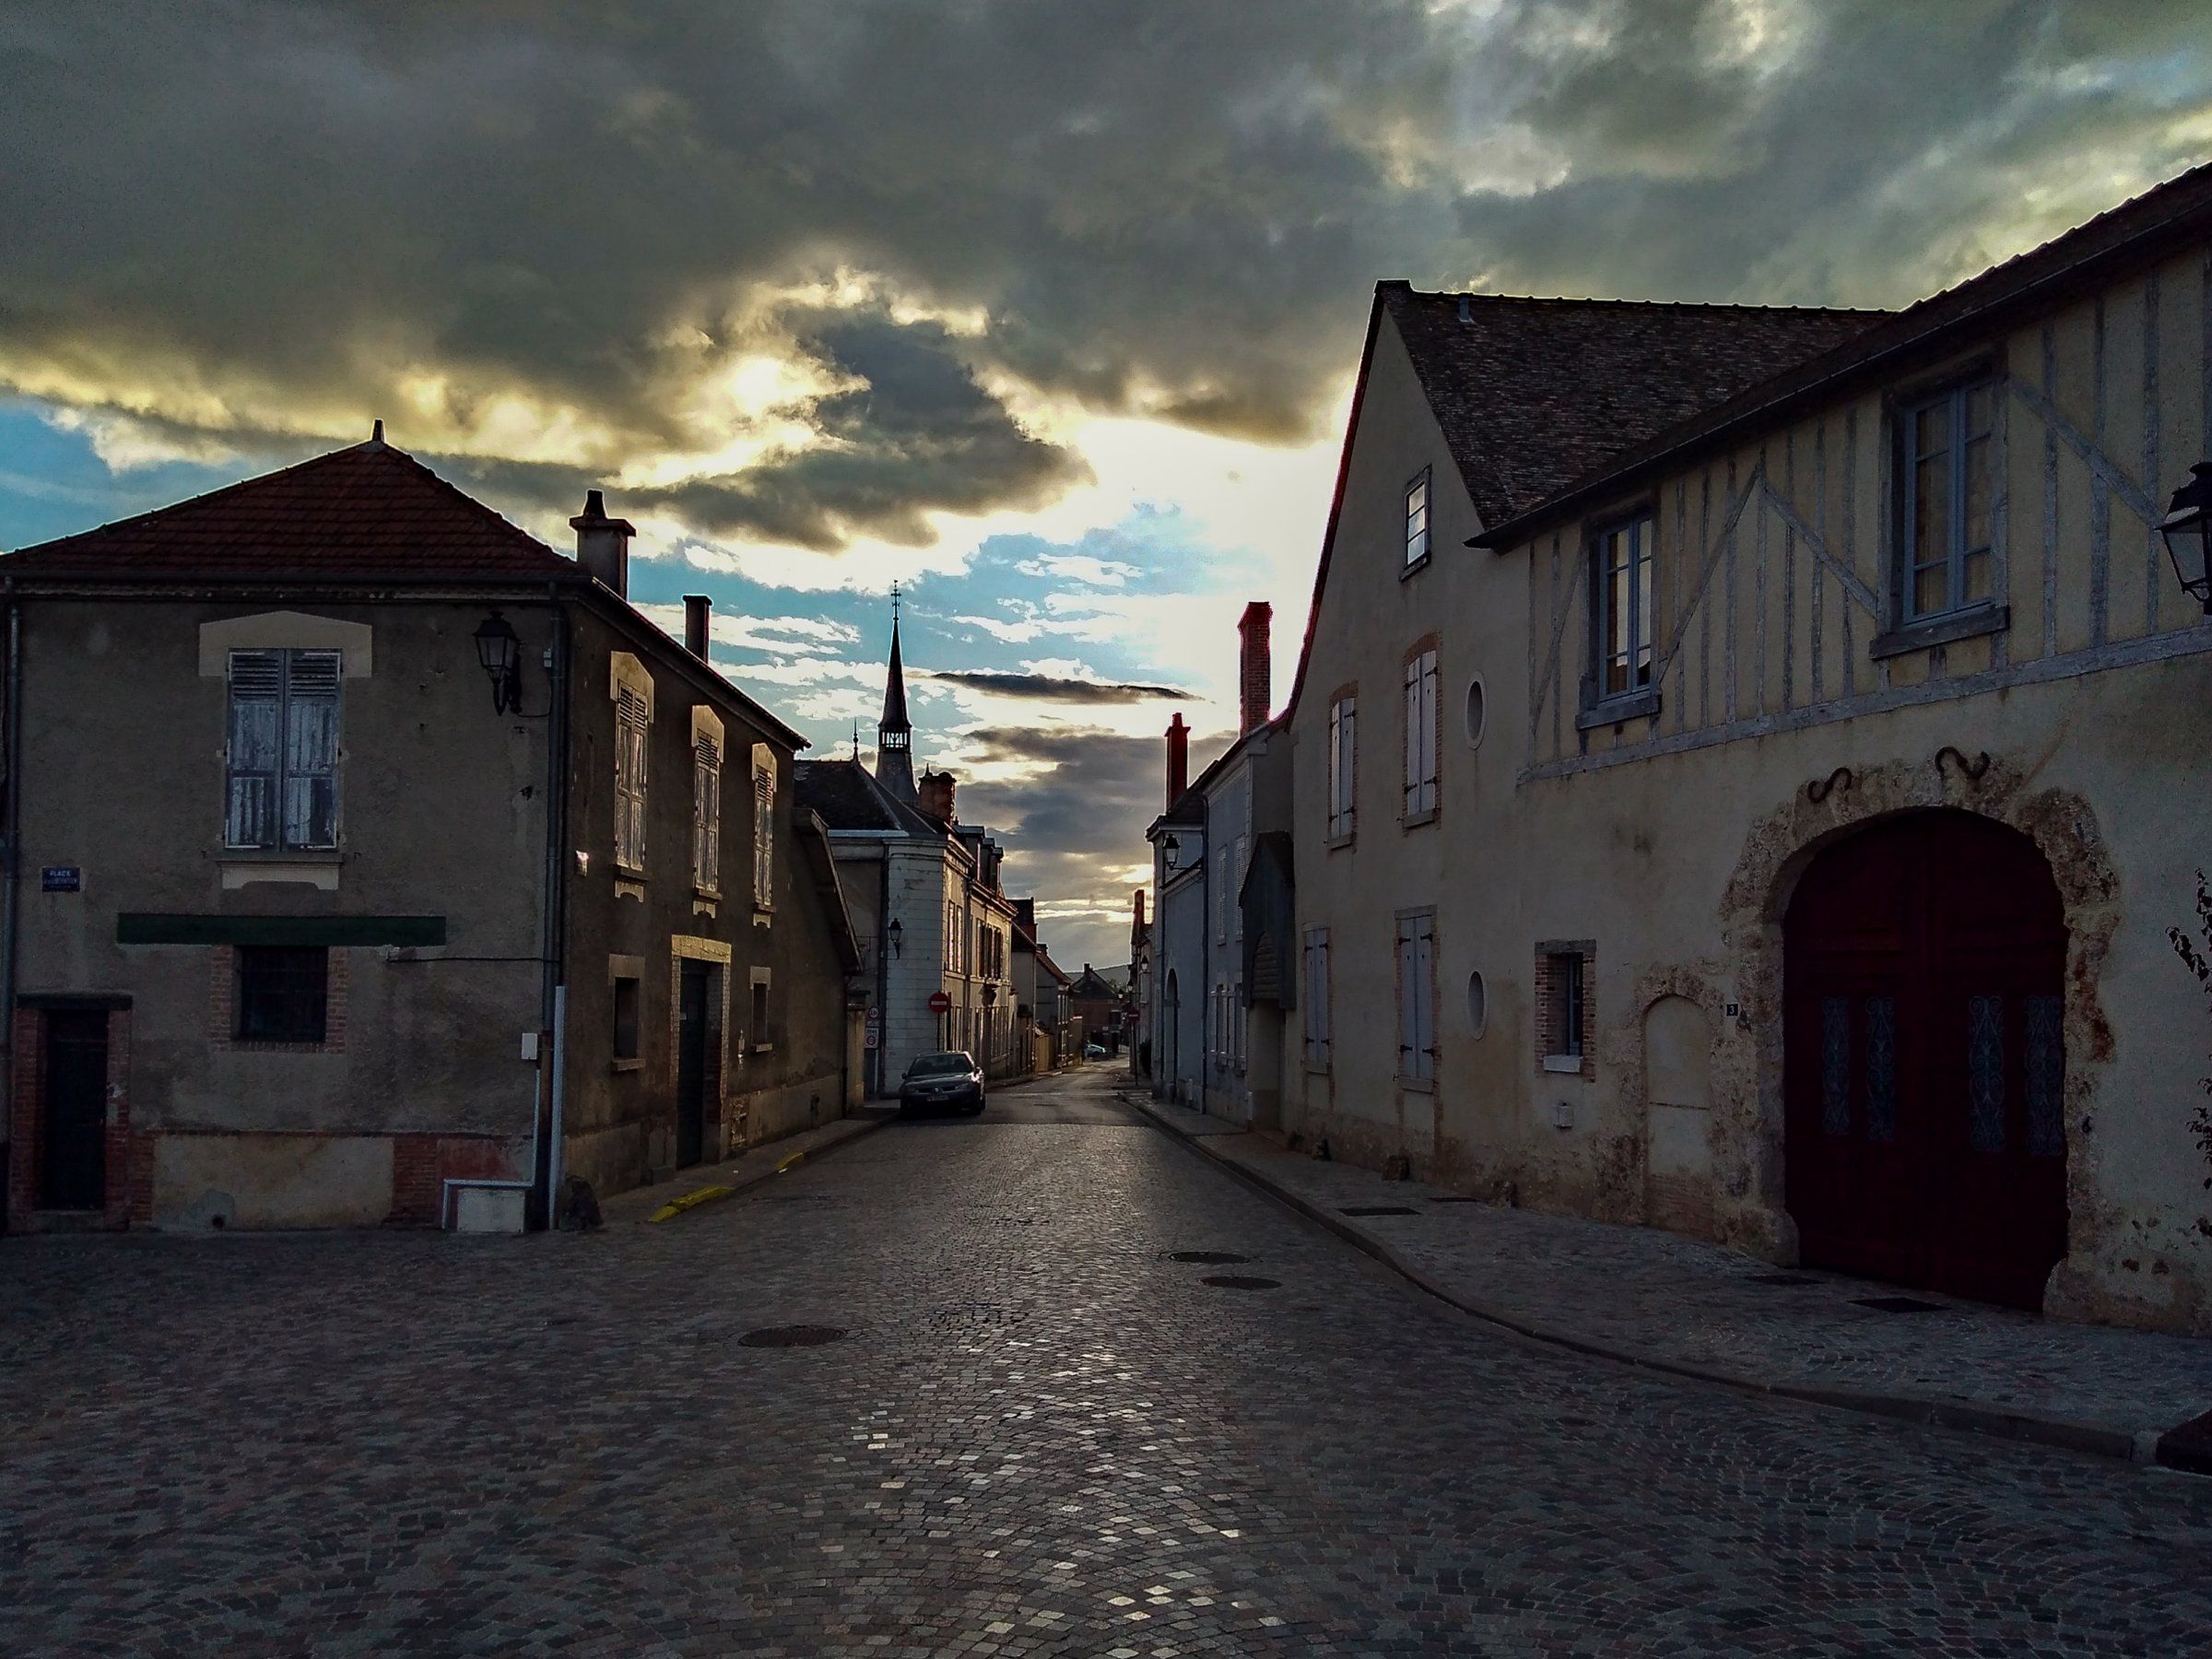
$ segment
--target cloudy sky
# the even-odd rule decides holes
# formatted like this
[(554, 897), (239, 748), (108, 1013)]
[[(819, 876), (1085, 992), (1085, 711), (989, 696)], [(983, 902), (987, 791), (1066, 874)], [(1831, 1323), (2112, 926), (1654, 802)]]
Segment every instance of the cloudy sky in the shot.
[(998, 828), (1064, 960), (1120, 961), (1160, 774), (1159, 732), (1176, 708), (1217, 745), (1233, 721), (1234, 618), (1250, 597), (1274, 601), (1287, 688), (1371, 283), (1644, 298), (1897, 305), (1980, 269), (2212, 153), (2212, 45), (2198, 5), (1891, 0), (937, 0), (581, 4), (411, 0), (3, 3), (0, 53), (0, 547), (80, 529), (366, 436), (370, 424), (558, 546), (590, 484), (641, 527), (636, 594), (650, 608), (703, 590), (717, 600), (716, 660), (830, 751), (878, 709), (890, 582), (905, 584), (918, 750), (962, 776), (962, 817)]

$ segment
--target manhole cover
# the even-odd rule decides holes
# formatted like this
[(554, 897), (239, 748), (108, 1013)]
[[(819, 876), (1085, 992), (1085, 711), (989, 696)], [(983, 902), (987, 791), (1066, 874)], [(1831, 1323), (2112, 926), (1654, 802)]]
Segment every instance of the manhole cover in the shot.
[(1417, 1213), (1415, 1209), (1407, 1206), (1349, 1206), (1342, 1208), (1341, 1213), (1352, 1217), (1406, 1216)]
[(1783, 1272), (1747, 1276), (1747, 1282), (1767, 1286), (1786, 1287), (1808, 1285), (1818, 1282), (1809, 1276)]
[(841, 1339), (847, 1334), (843, 1328), (818, 1325), (792, 1325), (758, 1328), (743, 1335), (739, 1339), (741, 1345), (759, 1347), (794, 1347), (819, 1346)]
[(1881, 1312), (1896, 1313), (1945, 1311), (1942, 1305), (1907, 1297), (1896, 1296), (1885, 1296), (1853, 1300), (1856, 1305)]
[(1209, 1286), (1242, 1290), (1259, 1290), (1279, 1288), (1280, 1281), (1266, 1277), (1228, 1275), (1203, 1276), (1202, 1282)]
[(1181, 1263), (1202, 1264), (1242, 1264), (1251, 1260), (1248, 1256), (1233, 1252), (1192, 1250), (1167, 1253), (1167, 1259)]

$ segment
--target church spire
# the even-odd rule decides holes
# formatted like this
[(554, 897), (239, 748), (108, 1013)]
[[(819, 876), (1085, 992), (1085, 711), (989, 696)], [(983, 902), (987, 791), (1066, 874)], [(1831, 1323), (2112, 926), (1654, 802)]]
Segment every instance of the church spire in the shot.
[(899, 623), (900, 590), (895, 582), (892, 592), (893, 625), (886, 693), (877, 735), (876, 775), (879, 782), (911, 803), (917, 798), (911, 757), (912, 728), (907, 711)]

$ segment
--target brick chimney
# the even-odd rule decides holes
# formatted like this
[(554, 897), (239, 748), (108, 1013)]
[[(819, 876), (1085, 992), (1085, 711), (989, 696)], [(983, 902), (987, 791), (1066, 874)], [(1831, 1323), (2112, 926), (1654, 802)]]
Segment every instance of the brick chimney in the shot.
[(689, 652), (703, 661), (709, 657), (711, 601), (710, 596), (701, 594), (686, 594), (683, 599), (685, 609), (684, 642)]
[(1181, 712), (1176, 712), (1167, 731), (1167, 770), (1166, 785), (1167, 806), (1171, 810), (1187, 788), (1189, 729), (1185, 726)]
[(1147, 935), (1147, 931), (1146, 890), (1140, 888), (1133, 890), (1132, 962)]
[(1241, 691), (1241, 734), (1249, 734), (1266, 723), (1270, 712), (1271, 687), (1270, 633), (1272, 605), (1257, 601), (1249, 604), (1239, 624), (1241, 641), (1240, 677)]
[(926, 770), (918, 783), (918, 803), (921, 810), (927, 816), (948, 825), (955, 821), (955, 779), (951, 773)]
[(601, 489), (589, 489), (583, 512), (569, 522), (577, 534), (577, 559), (586, 571), (619, 596), (627, 600), (627, 571), (629, 544), (636, 530), (629, 521), (607, 516)]

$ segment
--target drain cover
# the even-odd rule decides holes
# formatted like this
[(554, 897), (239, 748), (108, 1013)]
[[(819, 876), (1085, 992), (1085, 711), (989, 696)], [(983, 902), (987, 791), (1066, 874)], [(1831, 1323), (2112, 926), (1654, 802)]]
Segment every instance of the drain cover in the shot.
[(841, 1339), (847, 1334), (843, 1328), (818, 1325), (791, 1325), (759, 1328), (747, 1333), (739, 1338), (740, 1345), (759, 1347), (793, 1347), (820, 1346)]
[(1808, 1276), (1784, 1272), (1747, 1276), (1747, 1282), (1761, 1285), (1783, 1287), (1809, 1285), (1818, 1281)]
[(1400, 1216), (1416, 1214), (1416, 1210), (1407, 1206), (1348, 1206), (1342, 1208), (1340, 1213), (1352, 1217)]
[(1202, 1282), (1209, 1286), (1242, 1290), (1257, 1290), (1279, 1288), (1281, 1281), (1259, 1277), (1227, 1275), (1203, 1276)]
[(1167, 1253), (1167, 1259), (1182, 1263), (1203, 1264), (1242, 1264), (1251, 1260), (1248, 1256), (1232, 1252), (1194, 1250)]
[(1853, 1300), (1856, 1305), (1881, 1312), (1896, 1313), (1945, 1311), (1942, 1305), (1902, 1296), (1884, 1296)]

